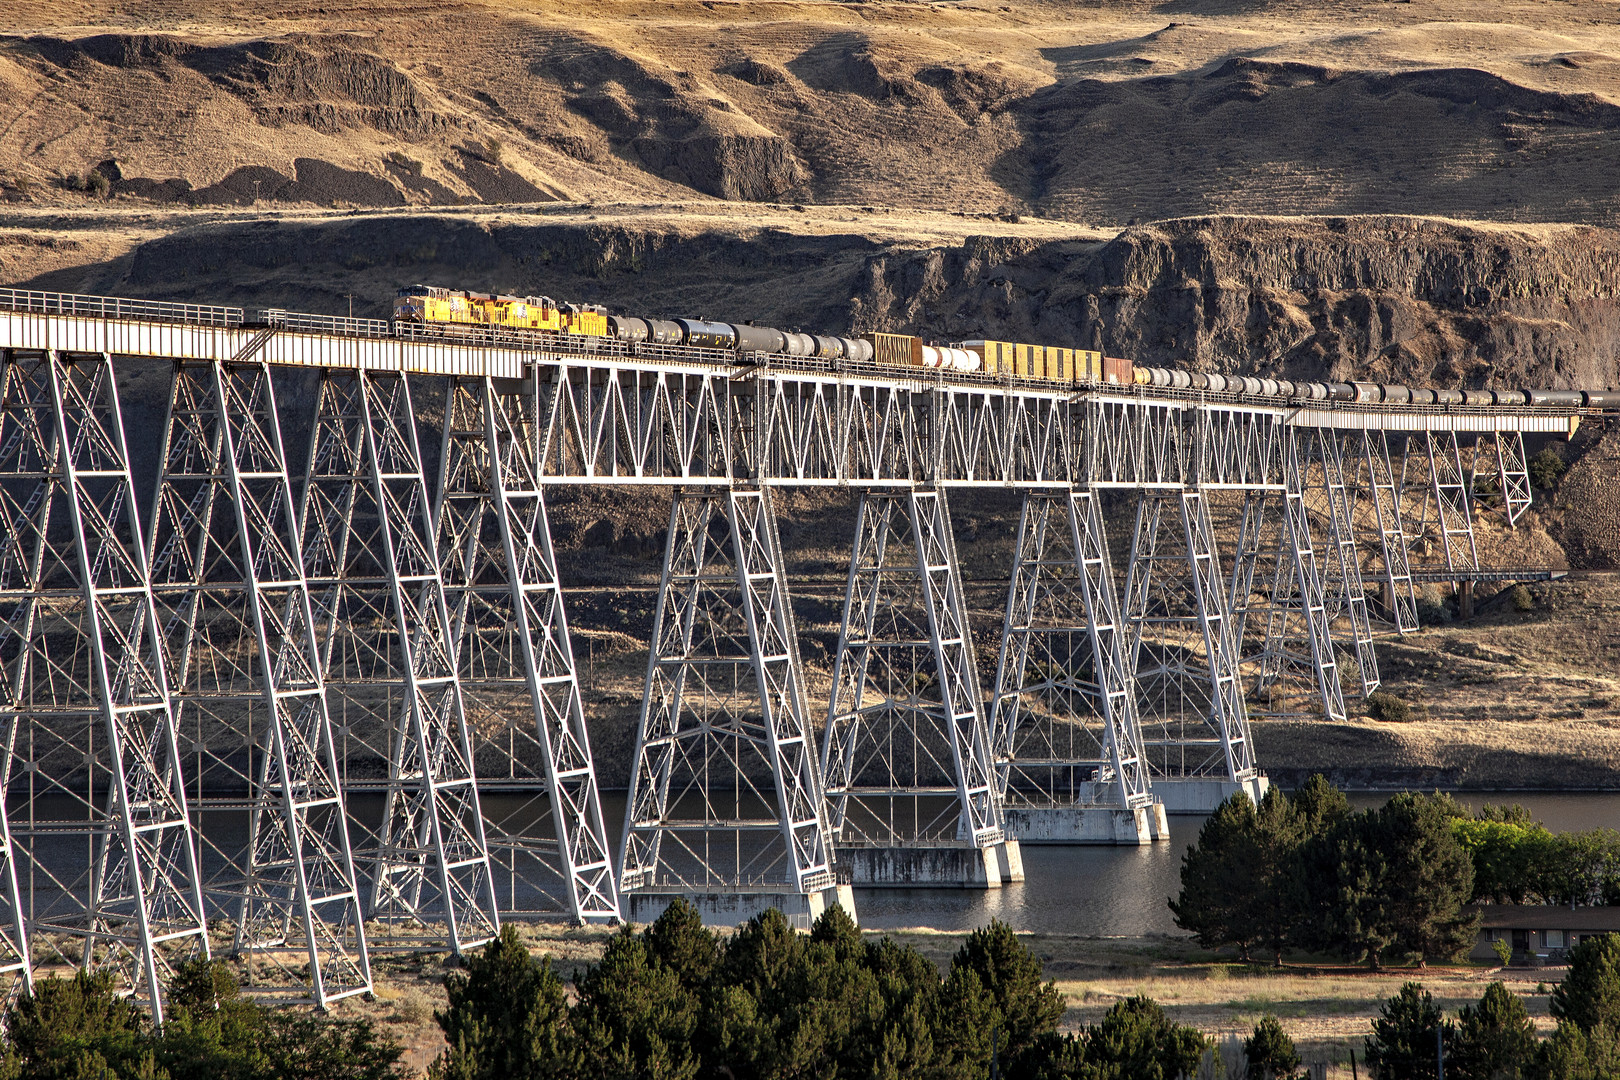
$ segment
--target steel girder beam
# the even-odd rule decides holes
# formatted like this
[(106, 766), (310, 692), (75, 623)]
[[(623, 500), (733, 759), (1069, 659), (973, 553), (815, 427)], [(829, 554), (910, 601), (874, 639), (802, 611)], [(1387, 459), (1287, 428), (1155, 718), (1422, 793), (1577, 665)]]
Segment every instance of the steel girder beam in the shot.
[[(616, 884), (543, 496), (533, 473), (533, 400), (515, 384), (496, 385), (486, 378), (453, 378), (448, 389), (437, 498), (438, 544), (467, 709), (472, 719), (482, 807), (503, 913), (563, 911), (577, 922), (614, 922), (620, 918)], [(543, 835), (547, 811), (551, 836)]]
[(1317, 496), (1317, 510), (1326, 521), (1330, 552), (1323, 577), (1323, 592), (1329, 622), (1342, 616), (1346, 624), (1347, 652), (1355, 660), (1362, 699), (1376, 691), (1380, 683), (1371, 626), (1354, 531), (1354, 513), (1344, 468), (1339, 434), (1331, 429), (1318, 428), (1312, 441), (1318, 483), (1307, 488)]
[[(1124, 597), (1127, 654), (1137, 686), (1145, 752), (1153, 779), (1211, 777), (1241, 783), (1257, 776), (1249, 738), (1247, 709), (1240, 682), (1239, 653), (1207, 504), (1198, 489), (1143, 493), (1139, 498)], [(1167, 512), (1174, 520), (1167, 529), (1161, 527)]]
[(1380, 539), (1381, 571), (1387, 602), (1396, 630), (1403, 634), (1417, 630), (1416, 593), (1411, 574), (1408, 541), (1400, 510), (1402, 494), (1398, 478), (1391, 465), (1387, 437), (1383, 432), (1362, 431), (1360, 437), (1361, 463), (1365, 470), (1365, 483), (1374, 509), (1375, 523)]
[(1029, 493), (1024, 498), (991, 709), (991, 745), (1001, 799), (1043, 805), (1094, 803), (1132, 810), (1152, 803), (1142, 748), (1135, 687), (1127, 669), (1119, 609), (1101, 511), (1094, 493), (1072, 490), (1063, 494)]
[(637, 890), (813, 894), (834, 887), (833, 857), (780, 544), (769, 489), (736, 489), (720, 491), (677, 490), (673, 502), (626, 811), (619, 877), (622, 904)]
[[(316, 605), (327, 687), (337, 701), (346, 744), (343, 753), (348, 791), (380, 788), (382, 811), (368, 845), (372, 868), (368, 913), (382, 924), (378, 947), (441, 943), (459, 955), (496, 935), (500, 922), (457, 666), (455, 644), (437, 554), (437, 532), (423, 474), (409, 387), (404, 376), (355, 372), (322, 373), (300, 518), (306, 573)], [(384, 782), (363, 783), (360, 770), (386, 771)]]
[(1003, 808), (997, 792), (989, 731), (983, 712), (970, 632), (961, 595), (955, 548), (943, 492), (910, 487), (900, 491), (875, 490), (862, 493), (821, 760), (835, 833), (840, 844), (896, 846), (913, 841), (962, 841), (981, 849), (1005, 840)]
[[(69, 356), (53, 353), (5, 356), (0, 391), (0, 485), (5, 531), (0, 540), (0, 664), (6, 676), (4, 707), (9, 751), (26, 753), (27, 823), (12, 832), (28, 865), (28, 942), (13, 917), (1, 956), (9, 970), (23, 970), (29, 946), (44, 945), (69, 961), (119, 970), (162, 1022), (164, 985), (173, 960), (209, 950), (192, 822), (189, 815), (163, 651), (139, 522), (111, 358), (103, 354)], [(63, 938), (82, 942), (77, 958), (67, 955)], [(62, 806), (62, 816), (44, 821), (41, 808)]]
[[(236, 925), (236, 950), (263, 954), (320, 1007), (372, 989), (361, 907), (347, 832), (347, 813), (334, 748), (295, 511), (268, 365), (244, 359), (242, 363), (176, 364), (164, 430), (158, 490), (149, 537), (154, 596), (163, 623), (178, 729), (191, 732), (195, 812), (216, 824), (201, 834), (222, 865), (208, 882), (210, 895)], [(229, 819), (248, 836), (243, 848), (235, 829), (218, 826)]]
[(1236, 487), (1278, 485), (1276, 451), (1287, 410), (1155, 399), (1123, 392), (1075, 394), (991, 385), (967, 387), (909, 379), (902, 382), (789, 376), (784, 372), (660, 369), (633, 362), (559, 360), (537, 368), (538, 476), (541, 482), (643, 483), (678, 482), (716, 486), (760, 476), (777, 485), (810, 484), (896, 485), (929, 478), (940, 484), (1123, 487), (1199, 484)]

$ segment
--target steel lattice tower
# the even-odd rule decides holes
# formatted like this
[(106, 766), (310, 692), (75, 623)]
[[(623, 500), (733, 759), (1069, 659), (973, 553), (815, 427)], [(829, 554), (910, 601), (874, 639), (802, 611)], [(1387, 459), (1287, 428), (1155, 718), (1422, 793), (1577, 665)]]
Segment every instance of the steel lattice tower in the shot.
[[(497, 389), (489, 378), (453, 378), (446, 405), (436, 514), (440, 557), (458, 651), (462, 687), (473, 732), (486, 831), (504, 912), (561, 910), (579, 922), (615, 922), (620, 917), (617, 889), (541, 487), (535, 475), (533, 400), (516, 387)], [(539, 836), (549, 812), (551, 839)]]
[(437, 533), (424, 480), (409, 386), (403, 375), (360, 372), (322, 374), (301, 516), (305, 568), (314, 597), (329, 693), (338, 698), (344, 741), (345, 784), (351, 793), (368, 788), (381, 794), (382, 809), (365, 853), (371, 860), (369, 915), (382, 923), (379, 946), (440, 942), (459, 954), (498, 933), (497, 906), (456, 662), (456, 648), (437, 555)]
[(1123, 604), (1131, 669), (1137, 684), (1146, 755), (1154, 789), (1172, 810), (1178, 809), (1173, 784), (1210, 782), (1259, 793), (1248, 729), (1247, 708), (1240, 682), (1238, 644), (1229, 610), (1228, 581), (1219, 560), (1207, 503), (1197, 488), (1176, 491), (1148, 491), (1140, 495)]
[[(0, 571), (8, 751), (25, 755), (27, 823), (11, 832), (27, 864), (30, 942), (74, 963), (117, 969), (162, 1021), (164, 984), (173, 960), (209, 950), (193, 828), (188, 810), (163, 653), (124, 440), (124, 431), (110, 356), (9, 353), (0, 376), (0, 487), (6, 517)], [(25, 943), (13, 924), (3, 960), (16, 971)], [(79, 941), (78, 956), (67, 955), (67, 940)]]
[(838, 902), (854, 915), (853, 894), (836, 880), (822, 790), (808, 717), (797, 640), (769, 490), (733, 488), (723, 490), (677, 489), (672, 508), (625, 822), (620, 881), (628, 916), (647, 922), (675, 895), (695, 896), (705, 917), (730, 922), (775, 905), (802, 926), (827, 906)]
[(1101, 511), (1095, 493), (1072, 490), (1064, 492), (1035, 491), (1024, 497), (990, 715), (997, 779), (1011, 829), (1023, 842), (1088, 840), (1140, 844), (1169, 837), (1162, 804), (1154, 802), (1143, 755), (1135, 686), (1127, 671), (1121, 620)]
[(163, 623), (179, 726), (194, 746), (195, 812), (235, 823), (247, 837), (246, 847), (222, 846), (214, 836), (237, 837), (237, 830), (212, 830), (203, 837), (219, 866), (208, 882), (213, 901), (236, 926), (236, 950), (265, 956), (320, 1006), (372, 989), (361, 911), (303, 561), (270, 371), (261, 361), (175, 365), (150, 539), (154, 593)]
[[(1017, 843), (1007, 835), (945, 497), (942, 491), (910, 487), (862, 493), (822, 754), (822, 769), (842, 860), (851, 864), (857, 880), (893, 884), (999, 884), (1024, 877)], [(918, 853), (932, 848), (934, 864)]]

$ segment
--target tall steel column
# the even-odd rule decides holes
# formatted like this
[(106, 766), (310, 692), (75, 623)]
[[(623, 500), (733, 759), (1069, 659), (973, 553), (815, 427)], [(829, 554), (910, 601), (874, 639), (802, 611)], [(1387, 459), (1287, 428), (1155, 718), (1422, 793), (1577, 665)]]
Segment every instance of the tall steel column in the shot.
[(211, 897), (236, 924), (236, 949), (261, 955), (281, 968), (286, 982), (265, 989), (303, 988), (319, 1007), (372, 988), (361, 910), (300, 544), (270, 372), (262, 361), (175, 365), (150, 540), (154, 597), (165, 627), (178, 730), (191, 736), (195, 812), (211, 825), (201, 835), (221, 865), (208, 882)]
[(1302, 493), (1304, 482), (1295, 436), (1288, 434), (1283, 448), (1286, 489), (1283, 493), (1249, 492), (1246, 499), (1229, 602), (1235, 640), (1240, 647), (1240, 662), (1250, 673), (1264, 715), (1285, 716), (1307, 713), (1301, 698), (1315, 698), (1324, 717), (1343, 720), (1346, 713), (1310, 524)]
[(1447, 571), (1471, 572), (1479, 569), (1479, 555), (1472, 523), (1472, 497), (1462, 464), (1458, 439), (1455, 432), (1436, 433), (1428, 430), (1425, 439), (1431, 486)]
[(381, 815), (371, 846), (370, 915), (384, 924), (377, 945), (443, 943), (459, 955), (498, 933), (497, 906), (457, 668), (455, 645), (437, 557), (436, 531), (423, 473), (408, 382), (402, 375), (361, 372), (322, 373), (301, 520), (306, 573), (316, 602), (328, 689), (336, 699), (346, 744), (342, 753), (350, 795), (366, 787), (381, 794)]
[(534, 475), (533, 399), (516, 384), (496, 386), (489, 378), (454, 378), (448, 390), (436, 514), (440, 557), (457, 646), (464, 698), (472, 725), (483, 813), (502, 911), (565, 912), (578, 922), (613, 922), (620, 918), (616, 884), (541, 486)]
[(1135, 686), (1127, 670), (1121, 622), (1103, 520), (1095, 494), (1086, 491), (1050, 492), (1038, 489), (1024, 497), (990, 716), (993, 754), (1007, 819), (1021, 841), (1144, 843), (1167, 838), (1162, 804), (1154, 803), (1142, 754)]
[[(0, 377), (0, 493), (5, 513), (0, 548), (0, 601), (4, 630), (0, 660), (8, 682), (3, 707), (13, 752), (24, 757), (26, 824), (11, 831), (27, 864), (29, 945), (48, 948), (66, 961), (119, 970), (162, 1022), (164, 985), (173, 960), (208, 951), (195, 839), (186, 800), (159, 626), (154, 607), (110, 356), (72, 355), (8, 353)], [(15, 970), (24, 944), (19, 935), (8, 941), (5, 962)], [(73, 939), (81, 944), (76, 957), (66, 951)]]
[(1415, 589), (1411, 574), (1408, 541), (1401, 513), (1402, 492), (1398, 476), (1392, 468), (1387, 436), (1383, 431), (1362, 430), (1361, 435), (1361, 463), (1365, 470), (1365, 485), (1370, 494), (1380, 541), (1382, 560), (1380, 572), (1386, 607), (1398, 632), (1403, 634), (1418, 630)]
[(1327, 521), (1329, 542), (1332, 552), (1326, 561), (1327, 571), (1323, 575), (1323, 591), (1330, 620), (1342, 615), (1345, 619), (1348, 651), (1355, 663), (1363, 700), (1377, 689), (1380, 683), (1370, 621), (1355, 538), (1350, 488), (1347, 483), (1338, 433), (1332, 429), (1318, 428), (1313, 435), (1314, 463), (1318, 471), (1319, 483), (1310, 488), (1318, 497), (1318, 510)]
[(1257, 797), (1264, 781), (1254, 764), (1249, 737), (1247, 708), (1240, 682), (1238, 645), (1229, 611), (1228, 587), (1218, 556), (1207, 504), (1198, 489), (1146, 491), (1140, 496), (1124, 598), (1127, 654), (1137, 683), (1145, 749), (1154, 788), (1171, 811), (1208, 807), (1240, 788)]
[(854, 912), (853, 893), (837, 880), (781, 551), (768, 489), (676, 489), (672, 508), (625, 820), (620, 876), (620, 900), (632, 920), (649, 921), (677, 894), (692, 900), (706, 919), (729, 925), (774, 905), (803, 927), (830, 903)]
[[(821, 764), (842, 861), (850, 864), (856, 880), (882, 884), (999, 886), (1004, 880), (1022, 880), (1022, 865), (1015, 841), (1007, 838), (954, 547), (943, 491), (912, 488), (862, 493)], [(951, 853), (925, 850), (942, 845)]]
[[(1502, 499), (1500, 511), (1510, 528), (1516, 526), (1518, 520), (1532, 503), (1532, 491), (1529, 479), (1522, 432), (1516, 430), (1498, 431), (1476, 437), (1468, 477), (1470, 490), (1481, 503), (1490, 492), (1481, 490), (1479, 479), (1486, 478), (1497, 488), (1494, 494)], [(1488, 471), (1481, 468), (1487, 444), (1490, 448), (1490, 466)]]

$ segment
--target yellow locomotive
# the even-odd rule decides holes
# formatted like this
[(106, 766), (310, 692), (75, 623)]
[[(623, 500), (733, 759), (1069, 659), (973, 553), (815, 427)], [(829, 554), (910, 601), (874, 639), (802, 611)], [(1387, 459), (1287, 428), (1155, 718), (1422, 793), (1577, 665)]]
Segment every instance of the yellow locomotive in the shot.
[(608, 335), (606, 309), (598, 305), (556, 303), (548, 297), (524, 297), (454, 290), (434, 286), (414, 285), (398, 289), (394, 305), (394, 319), (406, 322), (443, 323), (543, 331), (601, 337)]

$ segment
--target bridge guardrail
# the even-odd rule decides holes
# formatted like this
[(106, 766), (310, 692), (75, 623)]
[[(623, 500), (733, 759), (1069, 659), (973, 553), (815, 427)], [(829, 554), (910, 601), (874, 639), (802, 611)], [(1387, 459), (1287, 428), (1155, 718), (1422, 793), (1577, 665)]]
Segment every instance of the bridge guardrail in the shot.
[(170, 321), (209, 326), (240, 326), (243, 321), (243, 309), (236, 307), (153, 301), (79, 294), (10, 289), (0, 289), (0, 309), (49, 314), (65, 314), (124, 320)]
[(300, 312), (294, 312), (278, 308), (268, 308), (257, 311), (257, 320), (275, 327), (289, 330), (348, 336), (379, 337), (394, 337), (392, 323), (386, 320), (332, 316)]

